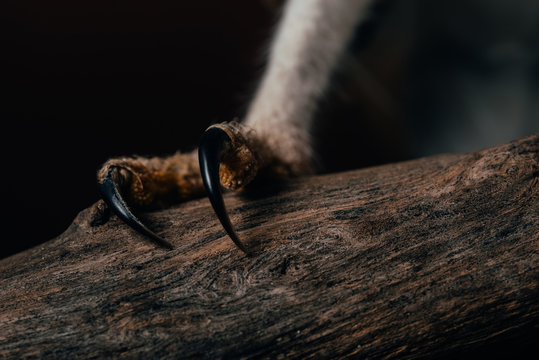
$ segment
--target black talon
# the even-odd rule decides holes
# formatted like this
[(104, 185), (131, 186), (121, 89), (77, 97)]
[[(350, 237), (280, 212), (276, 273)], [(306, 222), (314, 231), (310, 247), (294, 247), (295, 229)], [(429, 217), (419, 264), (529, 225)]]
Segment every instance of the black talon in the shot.
[(227, 212), (224, 203), (220, 187), (219, 170), (220, 161), (223, 153), (231, 143), (231, 139), (225, 131), (216, 127), (212, 127), (205, 132), (202, 136), (199, 145), (199, 161), (201, 173), (208, 197), (217, 216), (228, 235), (239, 248), (247, 254), (249, 253), (239, 239), (231, 223)]
[(103, 199), (119, 218), (125, 222), (129, 226), (138, 232), (149, 237), (156, 243), (159, 245), (169, 249), (173, 249), (173, 246), (168, 242), (156, 234), (144, 225), (132, 212), (122, 197), (118, 188), (118, 186), (114, 180), (114, 172), (118, 171), (117, 167), (111, 167), (108, 171), (103, 181), (97, 185)]

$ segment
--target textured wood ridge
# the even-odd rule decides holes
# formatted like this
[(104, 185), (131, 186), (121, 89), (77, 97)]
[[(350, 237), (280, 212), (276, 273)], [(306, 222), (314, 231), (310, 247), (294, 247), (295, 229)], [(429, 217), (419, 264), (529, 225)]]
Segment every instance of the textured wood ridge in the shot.
[(130, 358), (226, 358), (429, 357), (479, 354), (487, 348), (513, 353), (537, 341), (539, 315), (539, 215), (538, 166), (539, 135), (476, 153), (440, 156), (350, 172), (299, 179), (282, 184), (263, 184), (242, 194), (227, 194), (225, 201), (240, 235), (257, 253), (248, 258), (225, 236), (206, 199), (188, 202), (171, 209), (146, 214), (146, 222), (176, 246), (172, 252), (157, 248), (114, 218), (102, 226), (90, 226), (91, 210), (84, 210), (64, 234), (40, 246), (0, 261), (0, 358), (40, 357), (57, 358), (101, 357)]

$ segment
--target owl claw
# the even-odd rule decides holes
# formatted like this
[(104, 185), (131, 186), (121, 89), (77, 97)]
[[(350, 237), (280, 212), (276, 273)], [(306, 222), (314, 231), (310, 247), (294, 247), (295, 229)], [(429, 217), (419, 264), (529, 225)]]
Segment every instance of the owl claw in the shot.
[(132, 212), (120, 193), (119, 187), (116, 180), (118, 178), (117, 173), (119, 167), (111, 166), (102, 181), (98, 185), (99, 191), (103, 199), (116, 215), (128, 225), (135, 230), (140, 233), (147, 236), (157, 244), (168, 249), (173, 249), (173, 246), (168, 242), (156, 234), (143, 224)]
[(202, 135), (199, 146), (199, 161), (201, 173), (208, 197), (217, 216), (228, 235), (239, 248), (248, 255), (248, 251), (239, 239), (231, 223), (225, 207), (221, 191), (221, 185), (219, 175), (219, 169), (222, 156), (231, 145), (232, 141), (227, 133), (223, 130), (217, 127), (211, 127)]
[[(218, 126), (208, 128), (203, 135), (198, 148), (200, 172), (208, 197), (217, 216), (226, 232), (236, 245), (244, 252), (249, 255), (248, 251), (240, 240), (231, 223), (225, 207), (221, 191), (220, 166), (223, 156), (233, 149), (237, 151), (238, 144), (239, 134), (234, 144), (231, 138), (232, 135)], [(124, 188), (120, 174), (120, 169), (129, 170), (123, 166), (109, 165), (102, 170), (99, 176), (98, 189), (104, 201), (117, 216), (129, 226), (138, 232), (148, 237), (157, 244), (168, 249), (173, 249), (172, 245), (145, 226), (132, 211), (123, 197), (121, 189)], [(251, 164), (245, 166), (241, 162), (239, 168), (248, 170), (240, 173), (241, 182), (234, 177), (232, 182), (224, 185), (232, 188), (236, 185), (249, 181), (249, 171), (257, 168)]]

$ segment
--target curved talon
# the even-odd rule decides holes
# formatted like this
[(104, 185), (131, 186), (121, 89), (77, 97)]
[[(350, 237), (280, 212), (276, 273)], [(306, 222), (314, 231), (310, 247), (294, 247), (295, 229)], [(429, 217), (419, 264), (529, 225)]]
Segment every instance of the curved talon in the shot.
[(199, 145), (199, 161), (201, 173), (208, 197), (217, 216), (228, 235), (239, 248), (247, 254), (249, 253), (238, 237), (231, 223), (225, 207), (220, 187), (219, 171), (219, 167), (222, 155), (226, 149), (232, 142), (228, 134), (223, 130), (216, 127), (210, 127), (202, 136)]
[(118, 188), (116, 181), (114, 181), (114, 174), (119, 168), (112, 166), (108, 171), (103, 181), (97, 185), (103, 199), (119, 218), (125, 222), (129, 226), (138, 232), (149, 237), (156, 243), (159, 245), (169, 249), (173, 249), (173, 246), (168, 242), (156, 234), (144, 225), (132, 212), (122, 197)]

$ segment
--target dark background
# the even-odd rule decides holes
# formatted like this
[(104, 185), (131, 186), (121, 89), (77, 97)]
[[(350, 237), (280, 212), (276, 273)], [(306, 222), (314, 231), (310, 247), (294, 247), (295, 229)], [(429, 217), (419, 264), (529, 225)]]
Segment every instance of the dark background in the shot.
[(136, 154), (164, 154), (193, 149), (204, 129), (212, 122), (230, 120), (243, 112), (263, 65), (265, 46), (276, 16), (262, 1), (238, 0), (231, 2), (205, 0), (189, 1), (131, 1), (3, 0), (0, 9), (1, 42), (0, 117), (2, 125), (2, 199), (3, 207), (0, 258), (50, 239), (64, 231), (77, 213), (97, 200), (96, 171), (105, 160), (113, 156)]
[[(79, 211), (97, 201), (96, 170), (110, 157), (128, 155), (164, 155), (193, 149), (209, 124), (242, 116), (261, 75), (270, 35), (277, 21), (276, 0), (125, 1), (3, 0), (0, 5), (0, 105), (2, 166), (0, 190), (3, 208), (0, 258), (49, 240), (65, 230)], [(461, 152), (494, 145), (539, 131), (539, 3), (534, 0), (491, 1), (443, 0), (395, 0), (393, 6), (384, 10), (385, 0), (354, 41), (361, 56), (361, 64), (343, 61), (343, 68), (355, 68), (357, 77), (350, 77), (348, 72), (338, 73), (333, 80), (338, 84), (320, 104), (319, 118), (331, 119), (315, 130), (320, 151), (318, 157), (322, 171), (335, 171), (444, 152)]]

